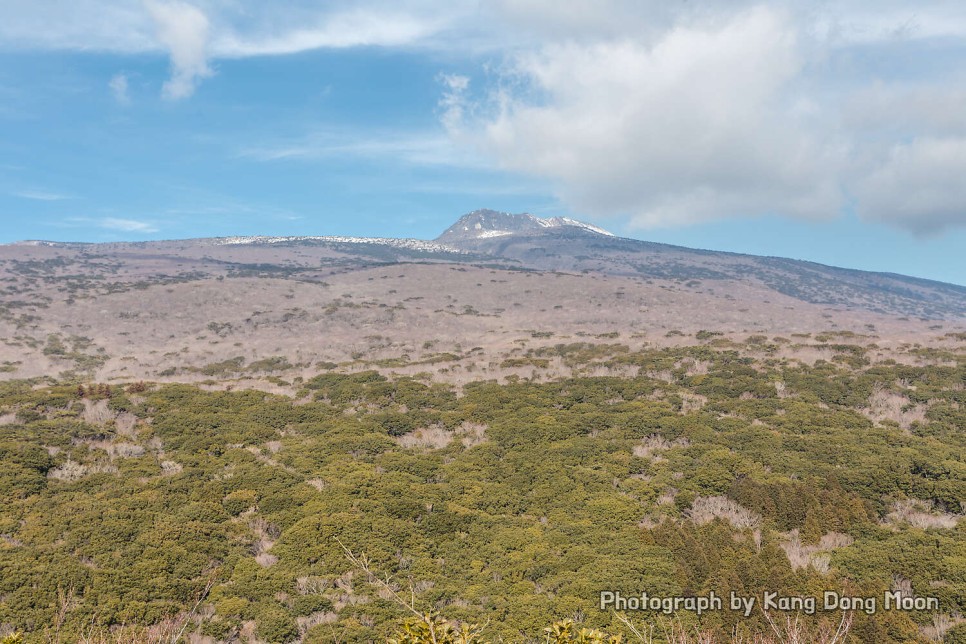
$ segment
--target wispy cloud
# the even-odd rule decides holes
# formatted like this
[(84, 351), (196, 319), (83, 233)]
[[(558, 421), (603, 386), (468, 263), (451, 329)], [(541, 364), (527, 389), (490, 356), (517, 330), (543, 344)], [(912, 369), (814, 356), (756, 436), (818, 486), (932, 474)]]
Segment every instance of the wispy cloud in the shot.
[(122, 73), (118, 73), (110, 79), (108, 86), (115, 100), (122, 105), (129, 105), (131, 102), (129, 91), (129, 84), (127, 76)]
[(103, 229), (121, 232), (138, 233), (152, 233), (160, 231), (159, 227), (152, 222), (120, 218), (106, 217), (104, 218), (96, 219), (91, 222)]
[(154, 221), (115, 217), (100, 217), (74, 216), (48, 222), (48, 225), (64, 228), (95, 228), (108, 231), (124, 233), (136, 233), (143, 234), (159, 232), (160, 228)]
[[(484, 3), (474, 0), (330, 0), (323, 2), (292, 0), (126, 0), (4, 0), (0, 32), (0, 42), (3, 46), (133, 53), (171, 49), (170, 39), (159, 34), (159, 22), (195, 42), (203, 38), (214, 57), (239, 57), (296, 53), (313, 49), (361, 46), (412, 46), (473, 49), (488, 41), (492, 49), (531, 45), (551, 39), (562, 40), (628, 36), (647, 38), (708, 11), (737, 12), (765, 4), (758, 0), (731, 0), (712, 10), (713, 3), (670, 3), (663, 0), (497, 0)], [(831, 35), (840, 42), (865, 42), (912, 38), (964, 37), (966, 21), (959, 6), (946, 0), (922, 0), (913, 6), (906, 0), (845, 0), (817, 5), (805, 0), (780, 0), (769, 4), (810, 21), (815, 31)]]
[(440, 74), (438, 80), (444, 85), (444, 92), (438, 104), (441, 114), (440, 118), (443, 125), (449, 132), (455, 133), (464, 122), (467, 105), (466, 95), (470, 82), (470, 78), (464, 75), (454, 74)]
[(59, 201), (73, 199), (73, 196), (44, 191), (25, 190), (11, 193), (13, 196), (25, 199), (40, 201)]
[(460, 25), (473, 24), (466, 16), (475, 12), (472, 0), (455, 0), (444, 5), (424, 0), (401, 0), (391, 3), (384, 0), (341, 1), (309, 3), (298, 0), (278, 0), (268, 4), (252, 0), (225, 2), (214, 0), (76, 0), (68, 4), (57, 0), (5, 0), (0, 27), (0, 48), (13, 48), (116, 52), (121, 54), (166, 52), (171, 58), (171, 76), (162, 89), (163, 97), (174, 100), (190, 97), (201, 81), (213, 74), (211, 59), (294, 54), (311, 50), (362, 47), (438, 46), (440, 33), (458, 30)]
[(378, 10), (359, 8), (317, 16), (314, 20), (315, 24), (309, 27), (299, 26), (281, 30), (277, 33), (259, 34), (233, 32), (223, 34), (211, 44), (216, 55), (223, 57), (240, 57), (289, 54), (318, 49), (334, 49), (363, 46), (379, 46), (386, 47), (410, 45), (437, 33), (447, 25), (447, 20), (438, 13), (433, 17), (420, 16), (400, 10)]
[(381, 161), (389, 160), (422, 165), (442, 165), (472, 167), (479, 166), (480, 160), (472, 151), (458, 146), (443, 133), (438, 131), (415, 132), (351, 133), (324, 130), (317, 131), (300, 138), (247, 147), (237, 152), (237, 156), (259, 161), (310, 160), (344, 157)]

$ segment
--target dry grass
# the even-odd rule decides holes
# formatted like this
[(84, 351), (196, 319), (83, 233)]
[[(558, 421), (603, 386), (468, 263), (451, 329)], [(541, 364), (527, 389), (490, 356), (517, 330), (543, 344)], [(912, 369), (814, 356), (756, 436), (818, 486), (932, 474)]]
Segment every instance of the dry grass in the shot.
[(885, 388), (881, 383), (877, 383), (868, 400), (867, 406), (860, 411), (874, 422), (879, 423), (887, 420), (894, 422), (907, 431), (915, 423), (924, 423), (926, 419), (926, 406), (919, 404), (913, 404), (911, 400), (905, 396)]
[(295, 583), (297, 592), (301, 595), (319, 595), (329, 588), (331, 584), (330, 580), (319, 576), (303, 576), (297, 578)]
[(255, 556), (255, 560), (260, 566), (264, 568), (268, 568), (272, 566), (279, 561), (278, 557), (270, 553), (266, 553), (262, 552)]
[(828, 552), (837, 548), (847, 547), (855, 541), (849, 536), (841, 533), (828, 533), (821, 538), (819, 544), (813, 545), (806, 545), (801, 542), (799, 530), (795, 529), (785, 535), (781, 542), (781, 546), (794, 569), (801, 569), (810, 567), (820, 573), (825, 574), (829, 571), (831, 559)]
[(133, 414), (126, 412), (121, 412), (115, 419), (115, 430), (118, 435), (134, 439), (137, 435), (137, 428), (138, 418)]
[(62, 466), (49, 470), (47, 473), (48, 478), (67, 482), (71, 482), (79, 480), (89, 475), (99, 473), (117, 473), (117, 467), (109, 463), (82, 464), (68, 459)]
[(322, 491), (328, 485), (323, 479), (317, 478), (312, 479), (306, 480), (307, 484), (319, 491)]
[(163, 476), (173, 476), (179, 473), (183, 470), (183, 466), (174, 461), (168, 460), (162, 460), (160, 463), (161, 472)]
[(301, 633), (305, 633), (310, 629), (316, 626), (324, 624), (332, 624), (337, 622), (339, 618), (337, 613), (329, 611), (319, 611), (303, 617), (296, 618), (297, 625)]
[[(486, 378), (502, 380), (509, 376), (548, 378), (572, 375), (572, 368), (554, 358), (547, 368), (499, 368), (514, 347), (538, 348), (572, 340), (608, 345), (614, 340), (599, 336), (615, 332), (632, 349), (691, 345), (699, 328), (724, 333), (719, 339), (742, 343), (751, 331), (762, 334), (837, 329), (862, 332), (867, 324), (875, 324), (882, 356), (901, 358), (893, 349), (903, 342), (936, 343), (928, 324), (860, 311), (834, 310), (781, 295), (752, 280), (723, 280), (711, 293), (682, 287), (672, 280), (643, 280), (633, 277), (510, 271), (431, 264), (372, 266), (325, 247), (211, 247), (160, 243), (148, 253), (137, 247), (127, 248), (110, 275), (79, 263), (69, 270), (129, 283), (185, 271), (177, 265), (209, 255), (229, 262), (290, 263), (317, 268), (320, 260), (346, 259), (348, 270), (300, 275), (299, 279), (242, 277), (218, 282), (230, 264), (209, 265), (203, 278), (110, 293), (95, 287), (68, 295), (56, 279), (38, 281), (17, 297), (25, 300), (50, 302), (43, 308), (29, 307), (23, 311), (38, 318), (28, 330), (0, 319), (0, 337), (25, 337), (26, 341), (0, 344), (0, 362), (22, 362), (16, 374), (0, 373), (0, 379), (54, 375), (72, 367), (70, 361), (42, 353), (47, 337), (69, 327), (106, 352), (107, 362), (89, 377), (98, 382), (176, 381), (204, 382), (209, 376), (192, 370), (241, 356), (245, 365), (274, 356), (286, 356), (291, 364), (283, 378), (315, 375), (313, 365), (326, 360), (347, 369), (376, 367), (386, 374), (430, 372), (436, 380), (457, 383)], [(45, 247), (3, 247), (4, 256), (43, 261), (52, 258), (82, 259), (76, 250)], [(241, 372), (229, 375), (237, 386), (293, 396), (297, 388), (267, 381), (267, 373)], [(831, 357), (831, 349), (785, 344), (777, 356), (808, 363)], [(417, 364), (431, 353), (460, 352), (456, 345), (482, 349), (453, 363)], [(678, 363), (685, 375), (701, 375), (708, 364), (689, 359)], [(406, 354), (412, 364), (384, 367), (373, 363)], [(627, 369), (597, 365), (589, 373), (621, 373)], [(532, 329), (553, 329), (554, 337), (532, 338)], [(667, 382), (674, 379), (670, 372), (650, 374)], [(436, 343), (431, 351), (422, 350), (424, 342)], [(11, 274), (0, 264), (0, 279)], [(665, 335), (672, 328), (683, 335)]]
[(658, 434), (647, 436), (640, 444), (634, 446), (632, 451), (635, 457), (646, 458), (655, 461), (659, 459), (659, 454), (669, 449), (680, 447), (687, 447), (691, 444), (688, 439), (683, 437), (670, 441)]
[(650, 530), (656, 527), (662, 523), (664, 517), (660, 516), (656, 516), (648, 514), (643, 517), (638, 523), (638, 527), (646, 530)]
[(678, 489), (671, 487), (665, 490), (656, 500), (657, 505), (672, 505), (678, 493)]
[(903, 523), (922, 529), (952, 529), (956, 527), (962, 516), (943, 512), (936, 510), (931, 502), (915, 499), (906, 499), (895, 502), (890, 513), (884, 518), (883, 523), (887, 525), (898, 526)]
[(296, 472), (293, 468), (278, 461), (271, 457), (270, 454), (276, 454), (281, 448), (281, 443), (278, 441), (269, 441), (264, 448), (251, 445), (245, 447), (245, 450), (252, 454), (256, 460), (267, 466), (279, 468), (291, 473)]
[(736, 632), (729, 636), (718, 636), (712, 631), (686, 625), (678, 618), (660, 618), (650, 625), (636, 625), (626, 616), (615, 612), (615, 617), (629, 629), (632, 635), (628, 641), (655, 644), (662, 642), (669, 644), (840, 644), (848, 640), (854, 617), (853, 612), (844, 612), (838, 620), (823, 619), (816, 622), (803, 619), (800, 614), (775, 616), (768, 611), (761, 611), (770, 632), (745, 635)]
[(265, 449), (272, 454), (277, 454), (282, 448), (282, 444), (280, 441), (274, 440), (266, 442)]
[(268, 552), (273, 547), (281, 532), (278, 526), (269, 522), (261, 517), (251, 517), (248, 522), (248, 526), (254, 536), (254, 540), (250, 545), (249, 549), (254, 556), (257, 563), (264, 568), (269, 568), (278, 562), (278, 557)]
[(146, 451), (142, 445), (128, 441), (117, 441), (110, 439), (99, 439), (97, 440), (87, 440), (78, 442), (85, 444), (90, 448), (104, 451), (111, 461), (120, 458), (131, 458), (143, 456)]
[(102, 427), (113, 421), (117, 415), (115, 411), (111, 410), (108, 406), (108, 400), (102, 400), (94, 401), (87, 399), (83, 399), (84, 409), (81, 413), (81, 418), (87, 423), (93, 425)]
[(395, 440), (401, 447), (408, 448), (440, 449), (449, 445), (454, 440), (454, 433), (438, 425), (434, 425), (429, 427), (421, 428), (415, 430), (397, 437)]
[(108, 449), (108, 453), (111, 458), (133, 458), (143, 456), (145, 452), (145, 448), (142, 446), (134, 443), (126, 442), (121, 442), (117, 443), (112, 443)]
[(932, 616), (931, 624), (920, 627), (920, 631), (923, 636), (932, 641), (941, 642), (945, 641), (945, 637), (949, 630), (961, 623), (966, 622), (966, 618), (957, 613), (951, 614), (936, 614)]
[(480, 423), (475, 423), (464, 421), (456, 431), (455, 435), (459, 437), (464, 447), (469, 448), (487, 441), (485, 434), (487, 429), (487, 425)]
[(755, 513), (741, 506), (727, 497), (721, 496), (708, 497), (698, 496), (694, 501), (691, 508), (686, 511), (687, 518), (698, 525), (704, 525), (717, 518), (724, 520), (737, 529), (756, 528), (761, 525), (761, 517)]
[(685, 391), (680, 394), (682, 401), (681, 414), (686, 414), (700, 410), (707, 404), (708, 398), (702, 395)]
[(684, 368), (686, 377), (692, 377), (698, 375), (706, 375), (711, 367), (711, 363), (707, 361), (691, 358), (686, 358), (675, 363), (675, 368)]

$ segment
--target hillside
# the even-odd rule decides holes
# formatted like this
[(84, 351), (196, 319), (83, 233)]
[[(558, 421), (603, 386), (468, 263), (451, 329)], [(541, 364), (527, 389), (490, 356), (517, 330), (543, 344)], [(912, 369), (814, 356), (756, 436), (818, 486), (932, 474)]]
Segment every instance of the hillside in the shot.
[[(31, 242), (0, 247), (0, 362), (6, 378), (77, 372), (104, 379), (189, 378), (227, 364), (225, 373), (245, 373), (238, 365), (267, 364), (309, 377), (318, 362), (376, 368), (389, 361), (404, 374), (427, 369), (464, 382), (466, 367), (497, 378), (516, 372), (497, 367), (523, 342), (538, 346), (576, 338), (620, 337), (638, 347), (689, 344), (700, 331), (713, 331), (738, 342), (751, 334), (851, 333), (885, 357), (898, 359), (918, 342), (949, 344), (966, 328), (966, 288), (907, 277), (834, 268), (806, 262), (687, 249), (615, 237), (573, 220), (540, 220), (531, 216), (477, 211), (463, 217), (435, 241), (333, 237), (249, 237), (134, 243), (86, 244)], [(457, 364), (439, 367), (435, 355), (452, 355)]]
[(604, 274), (675, 280), (705, 280), (726, 287), (732, 282), (754, 283), (804, 302), (902, 316), (913, 316), (934, 319), (962, 319), (966, 314), (966, 287), (899, 275), (844, 269), (803, 261), (698, 250), (617, 237), (599, 228), (562, 218), (539, 220), (528, 215), (476, 211), (463, 217), (436, 240), (465, 251), (484, 254), (534, 269), (576, 272), (599, 272)]
[[(110, 244), (27, 242), (0, 247), (0, 633), (0, 642), (328, 644), (492, 644), (654, 642), (681, 644), (819, 642), (893, 644), (964, 641), (966, 600), (966, 289), (960, 286), (788, 260), (696, 250), (621, 238), (576, 221), (475, 210), (434, 240), (334, 237), (246, 237)], [(763, 602), (766, 593), (821, 601), (826, 590), (879, 603), (851, 609), (808, 610), (807, 604), (748, 611), (600, 610), (601, 591), (669, 598), (736, 594)], [(929, 602), (918, 610), (885, 609), (886, 595)], [(441, 636), (451, 626), (467, 635)]]

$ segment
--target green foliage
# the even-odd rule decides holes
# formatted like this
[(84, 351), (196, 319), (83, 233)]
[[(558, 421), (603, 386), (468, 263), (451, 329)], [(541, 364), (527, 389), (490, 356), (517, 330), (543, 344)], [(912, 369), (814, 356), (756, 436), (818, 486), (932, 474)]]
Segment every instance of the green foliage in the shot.
[(228, 493), (222, 500), (222, 505), (229, 514), (234, 516), (239, 514), (243, 511), (253, 507), (257, 504), (258, 495), (256, 491), (247, 489), (241, 490), (234, 490)]
[(276, 607), (272, 607), (254, 613), (258, 624), (257, 635), (262, 639), (268, 642), (282, 644), (296, 640), (299, 634), (295, 621), (287, 610)]
[(548, 644), (564, 644), (568, 643), (583, 644), (620, 644), (623, 636), (617, 635), (610, 635), (599, 630), (586, 628), (578, 628), (572, 620), (564, 620), (555, 623), (544, 629), (545, 639)]
[(943, 640), (944, 644), (966, 644), (966, 623), (960, 623), (947, 631)]
[[(124, 624), (148, 625), (188, 617), (211, 579), (212, 586), (187, 630), (225, 639), (253, 620), (263, 641), (417, 641), (426, 619), (399, 626), (408, 613), (349, 563), (335, 538), (367, 554), (406, 598), (445, 611), (452, 638), (467, 624), (488, 625), (473, 641), (599, 641), (630, 632), (612, 616), (595, 609), (600, 589), (660, 595), (714, 591), (814, 593), (830, 588), (877, 594), (902, 577), (919, 594), (937, 596), (945, 614), (966, 608), (966, 538), (942, 513), (959, 513), (966, 494), (964, 368), (820, 363), (813, 367), (753, 362), (732, 349), (703, 346), (632, 352), (626, 346), (576, 344), (537, 348), (522, 358), (637, 367), (641, 375), (627, 378), (579, 377), (553, 382), (470, 382), (460, 390), (407, 378), (389, 379), (375, 371), (322, 374), (305, 382), (302, 403), (257, 391), (206, 391), (190, 385), (141, 386), (128, 392), (98, 384), (39, 386), (37, 382), (0, 382), (0, 415), (17, 414), (0, 435), (0, 622), (24, 633), (24, 642), (45, 641), (43, 628), (62, 615), (62, 641), (73, 641), (93, 625), (108, 633)], [(863, 414), (871, 393), (901, 381), (911, 404), (929, 405), (924, 420), (908, 430)], [(912, 640), (930, 614), (856, 615), (855, 632), (881, 642)], [(845, 545), (827, 550), (828, 571), (793, 566), (784, 549), (796, 529), (803, 549), (819, 548), (831, 532)], [(734, 631), (765, 633), (769, 628), (757, 614), (747, 621), (726, 611), (688, 622), (722, 638)], [(81, 398), (108, 400), (108, 409), (138, 416), (137, 434), (118, 435), (114, 422), (85, 423)], [(746, 509), (751, 523), (735, 526), (727, 513), (698, 519), (695, 508), (708, 497)], [(890, 518), (895, 501), (918, 499), (933, 509), (916, 525)], [(450, 440), (415, 446), (398, 437), (429, 428)], [(582, 624), (557, 622), (558, 634), (543, 630), (548, 622), (582, 612)]]
[(724, 335), (720, 332), (705, 330), (700, 330), (695, 334), (695, 338), (699, 340), (706, 340), (710, 339), (714, 337)]
[(434, 614), (430, 613), (420, 617), (406, 619), (397, 632), (387, 638), (387, 644), (484, 644), (479, 626), (463, 624), (457, 625)]

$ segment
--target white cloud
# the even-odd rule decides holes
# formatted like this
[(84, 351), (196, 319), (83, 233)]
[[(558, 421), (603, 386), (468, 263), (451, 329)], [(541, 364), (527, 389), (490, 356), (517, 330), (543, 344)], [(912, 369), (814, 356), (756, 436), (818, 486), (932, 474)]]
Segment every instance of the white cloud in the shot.
[(131, 102), (129, 91), (129, 84), (127, 76), (122, 73), (118, 73), (110, 79), (108, 86), (115, 100), (122, 105), (129, 105)]
[[(622, 0), (575, 0), (564, 7), (548, 0), (497, 0), (488, 7), (511, 28), (527, 35), (489, 86), (487, 99), (469, 103), (465, 88), (443, 87), (439, 118), (456, 143), (479, 149), (503, 169), (551, 181), (557, 196), (572, 209), (583, 214), (624, 216), (636, 227), (679, 225), (715, 219), (764, 215), (822, 218), (840, 216), (850, 198), (862, 216), (916, 231), (933, 231), (966, 223), (966, 192), (956, 182), (964, 173), (963, 157), (966, 61), (961, 41), (966, 40), (966, 23), (935, 2), (917, 6), (914, 14), (904, 4), (887, 0), (874, 6), (854, 1), (819, 7), (796, 2), (761, 4), (739, 0), (713, 5)], [(944, 42), (953, 55), (942, 59), (946, 72), (936, 69), (937, 54), (922, 46), (922, 42)], [(947, 39), (961, 39), (957, 50)]]
[(212, 74), (208, 61), (209, 20), (201, 10), (194, 6), (179, 0), (146, 0), (145, 5), (155, 24), (157, 39), (170, 51), (171, 61), (171, 77), (163, 86), (163, 96), (174, 101), (192, 95), (199, 81)]
[(961, 83), (938, 84), (912, 79), (907, 81), (887, 84), (878, 82), (854, 92), (846, 103), (843, 112), (845, 125), (855, 140), (855, 152), (848, 182), (858, 213), (865, 219), (883, 221), (919, 234), (927, 234), (966, 224), (966, 129), (962, 116), (966, 111), (966, 91)]
[(892, 146), (879, 165), (854, 181), (859, 214), (865, 218), (886, 221), (922, 234), (931, 233), (956, 225), (966, 225), (966, 137), (922, 138)]
[(796, 104), (795, 82), (804, 64), (795, 34), (783, 13), (757, 7), (726, 20), (673, 28), (650, 45), (626, 38), (580, 43), (571, 41), (547, 45), (515, 57), (509, 76), (524, 83), (521, 89), (496, 93), (496, 113), (476, 124), (480, 132), (477, 143), (505, 169), (532, 174), (555, 182), (562, 197), (575, 209), (597, 215), (630, 215), (636, 225), (647, 226), (687, 223), (728, 216), (766, 214), (779, 210), (806, 217), (826, 217), (837, 213), (842, 201), (835, 177), (842, 151), (821, 141), (806, 107)]
[(966, 87), (962, 81), (949, 83), (929, 83), (916, 79), (909, 81), (889, 84), (879, 81), (857, 89), (850, 94), (843, 108), (843, 119), (849, 130), (862, 134), (874, 134), (878, 136), (885, 132), (893, 137), (904, 138), (910, 133), (926, 131), (937, 136), (966, 135)]
[(150, 222), (129, 219), (108, 217), (95, 220), (96, 225), (105, 229), (122, 232), (137, 233), (151, 233), (158, 232), (159, 228), (154, 224)]
[(965, 139), (966, 17), (957, 3), (940, 0), (842, 0), (833, 4), (793, 0), (723, 0), (713, 3), (654, 0), (451, 0), (328, 0), (322, 3), (297, 0), (4, 0), (0, 9), (0, 49), (45, 49), (170, 54), (172, 71), (163, 93), (170, 99), (189, 97), (218, 59), (287, 54), (322, 48), (385, 47), (430, 50), (446, 69), (436, 110), (449, 140), (435, 132), (322, 134), (247, 150), (244, 154), (259, 159), (312, 158), (340, 154), (376, 159), (380, 154), (411, 163), (476, 164), (481, 151), (498, 167), (549, 182), (565, 205), (584, 214), (624, 214), (641, 226), (668, 225), (761, 213), (817, 218), (839, 214), (847, 195), (862, 215), (919, 231), (962, 225), (966, 198), (951, 181), (962, 170), (961, 141)]
[(485, 9), (492, 14), (498, 22), (531, 37), (541, 40), (568, 40), (585, 41), (590, 39), (625, 37), (633, 33), (637, 39), (646, 39), (664, 30), (676, 17), (691, 10), (686, 4), (659, 0), (570, 0), (563, 2), (556, 0), (490, 0)]

